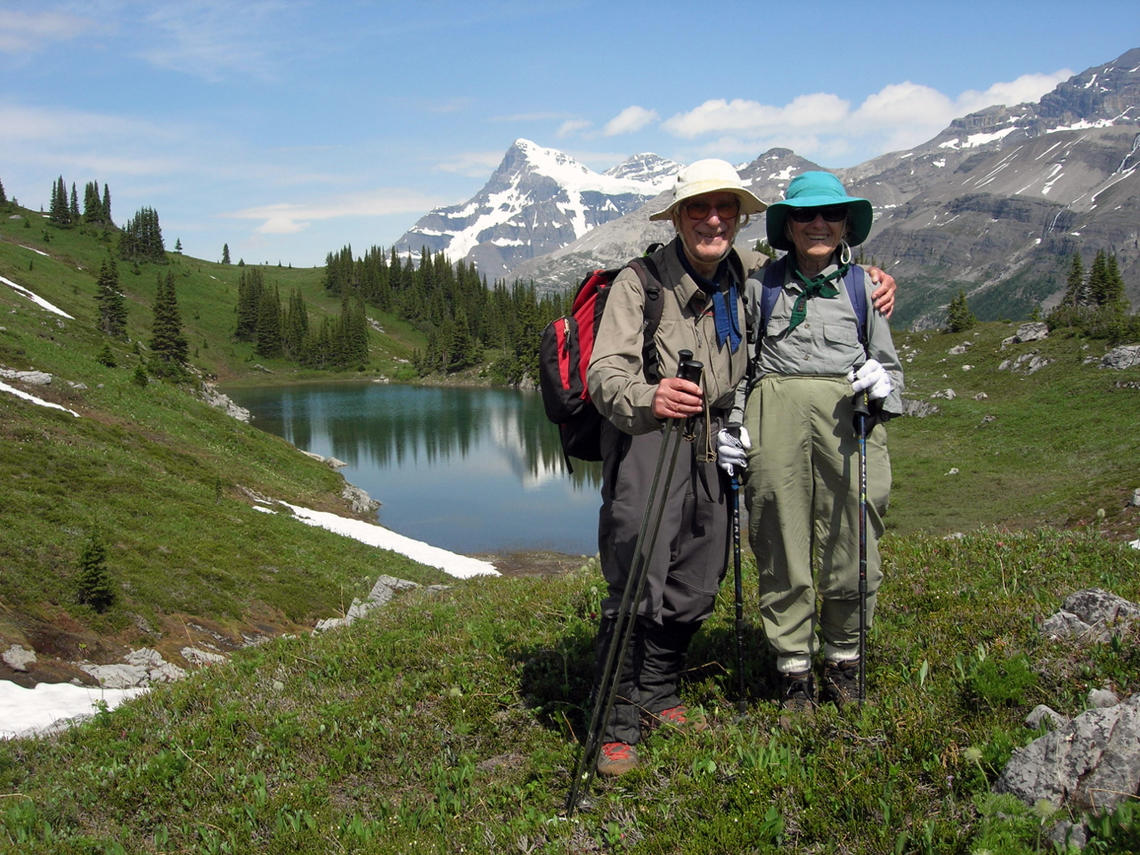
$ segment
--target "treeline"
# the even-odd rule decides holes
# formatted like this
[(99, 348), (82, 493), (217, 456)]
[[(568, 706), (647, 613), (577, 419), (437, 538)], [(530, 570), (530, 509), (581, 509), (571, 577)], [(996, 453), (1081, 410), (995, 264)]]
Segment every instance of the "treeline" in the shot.
[(356, 259), (348, 246), (326, 258), (324, 285), (327, 291), (344, 299), (360, 299), (377, 309), (403, 317), (424, 333), (428, 343), (414, 355), (414, 366), (420, 375), (455, 372), (483, 363), (488, 349), (499, 352), (490, 369), (494, 381), (516, 385), (526, 379), (537, 380), (537, 346), (542, 327), (563, 308), (561, 298), (538, 299), (533, 286), (517, 282), (509, 285), (499, 280), (491, 288), (472, 265), (462, 261), (452, 264), (442, 252), (433, 255), (423, 248), (417, 265), (412, 259), (401, 259), (394, 249), (386, 251), (375, 246)]
[(365, 367), (368, 354), (368, 324), (363, 299), (345, 296), (342, 300), (339, 317), (324, 316), (319, 325), (311, 324), (308, 309), (299, 290), (295, 289), (290, 293), (287, 304), (283, 305), (277, 285), (267, 286), (260, 268), (244, 268), (239, 277), (235, 339), (252, 342), (256, 353), (263, 357), (288, 359), (308, 368), (339, 370)]
[(49, 206), (49, 222), (62, 227), (87, 223), (112, 226), (110, 195), (109, 187), (105, 184), (101, 194), (97, 181), (88, 182), (85, 187), (83, 212), (80, 214), (76, 185), (72, 182), (69, 195), (63, 176), (59, 176), (53, 185)]

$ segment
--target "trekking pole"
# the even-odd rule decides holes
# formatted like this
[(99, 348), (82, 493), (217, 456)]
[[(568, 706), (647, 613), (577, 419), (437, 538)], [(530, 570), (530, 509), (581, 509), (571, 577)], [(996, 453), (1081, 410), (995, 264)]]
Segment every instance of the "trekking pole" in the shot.
[(867, 579), (867, 551), (866, 528), (867, 496), (867, 475), (866, 454), (867, 422), (870, 412), (868, 397), (864, 391), (853, 396), (853, 407), (858, 425), (859, 457), (859, 486), (858, 536), (859, 562), (858, 568), (859, 612), (859, 654), (858, 677), (858, 701), (861, 706), (866, 699), (866, 645)]
[(741, 566), (741, 543), (739, 497), (739, 481), (734, 472), (730, 479), (732, 494), (732, 514), (734, 565), (735, 603), (736, 668), (737, 684), (737, 709), (740, 716), (745, 713), (747, 707), (743, 669), (744, 632), (742, 571)]
[[(564, 808), (567, 818), (572, 817), (580, 799), (580, 793), (587, 791), (592, 780), (601, 743), (601, 736), (615, 701), (627, 652), (634, 630), (638, 608), (643, 595), (650, 568), (649, 557), (658, 534), (681, 441), (680, 419), (670, 419), (666, 426), (635, 548), (633, 562), (607, 647), (606, 657), (595, 696), (591, 718), (578, 760)], [(703, 364), (692, 359), (692, 351), (680, 350), (678, 377), (699, 383)], [(659, 502), (657, 498), (663, 466), (665, 468), (664, 487)]]

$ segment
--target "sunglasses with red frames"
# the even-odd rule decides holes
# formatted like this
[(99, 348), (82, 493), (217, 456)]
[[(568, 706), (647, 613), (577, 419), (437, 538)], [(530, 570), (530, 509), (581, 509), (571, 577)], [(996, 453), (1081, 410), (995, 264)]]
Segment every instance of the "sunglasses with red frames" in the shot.
[(803, 208), (793, 208), (789, 210), (788, 217), (797, 223), (804, 224), (814, 221), (817, 215), (822, 216), (825, 221), (834, 223), (843, 221), (847, 215), (846, 206), (838, 206)]
[(699, 221), (707, 218), (711, 210), (715, 207), (719, 220), (729, 220), (738, 216), (740, 209), (740, 204), (739, 200), (734, 199), (730, 201), (725, 201), (713, 206), (709, 202), (701, 200), (689, 202), (684, 205), (685, 212), (690, 219)]

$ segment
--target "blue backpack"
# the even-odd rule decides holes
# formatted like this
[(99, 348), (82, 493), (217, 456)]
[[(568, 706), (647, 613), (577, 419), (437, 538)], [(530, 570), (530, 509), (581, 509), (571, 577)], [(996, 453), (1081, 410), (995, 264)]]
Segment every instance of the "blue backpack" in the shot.
[[(765, 335), (768, 322), (776, 300), (783, 287), (787, 255), (766, 266), (762, 282), (761, 299), (761, 323), (757, 335), (758, 340)], [(864, 283), (864, 271), (860, 266), (852, 264), (843, 278), (850, 300), (855, 310), (858, 329), (858, 338), (865, 352), (868, 344), (867, 333), (867, 304)]]

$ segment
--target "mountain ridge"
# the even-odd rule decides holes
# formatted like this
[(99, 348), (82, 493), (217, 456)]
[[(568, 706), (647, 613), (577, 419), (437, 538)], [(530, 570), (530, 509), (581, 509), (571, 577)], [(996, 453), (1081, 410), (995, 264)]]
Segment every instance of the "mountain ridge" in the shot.
[[(1099, 249), (1117, 255), (1130, 302), (1140, 306), (1140, 194), (1140, 51), (1138, 47), (1103, 65), (1089, 68), (1063, 82), (1035, 103), (991, 107), (957, 118), (931, 139), (908, 150), (885, 154), (851, 167), (834, 169), (852, 193), (873, 200), (877, 221), (862, 251), (905, 283), (895, 321), (921, 329), (941, 323), (947, 301), (960, 289), (979, 303), (983, 318), (1025, 317), (1056, 304), (1063, 289), (1068, 257), (1080, 251), (1088, 262)], [(673, 162), (643, 153), (608, 171), (623, 176), (640, 157), (657, 166), (640, 195), (575, 198), (600, 210), (580, 213), (578, 228), (567, 228), (554, 217), (566, 189), (532, 179), (526, 186), (535, 201), (510, 210), (511, 221), (530, 221), (527, 227), (490, 222), (480, 233), (467, 222), (464, 240), (442, 240), (434, 218), (454, 208), (438, 209), (420, 220), (397, 244), (398, 250), (416, 254), (422, 244), (470, 261), (490, 278), (532, 279), (540, 293), (559, 292), (575, 286), (587, 269), (616, 266), (672, 233), (670, 225), (650, 222), (647, 215), (663, 205)], [(738, 167), (743, 181), (763, 200), (779, 199), (794, 173), (824, 167), (785, 148), (773, 148)], [(499, 169), (468, 205), (487, 204), (507, 176), (519, 176), (536, 150), (548, 158), (559, 153), (522, 140), (512, 146)], [(741, 228), (740, 241), (750, 243), (765, 237), (763, 213)], [(539, 165), (530, 171), (554, 181)]]

